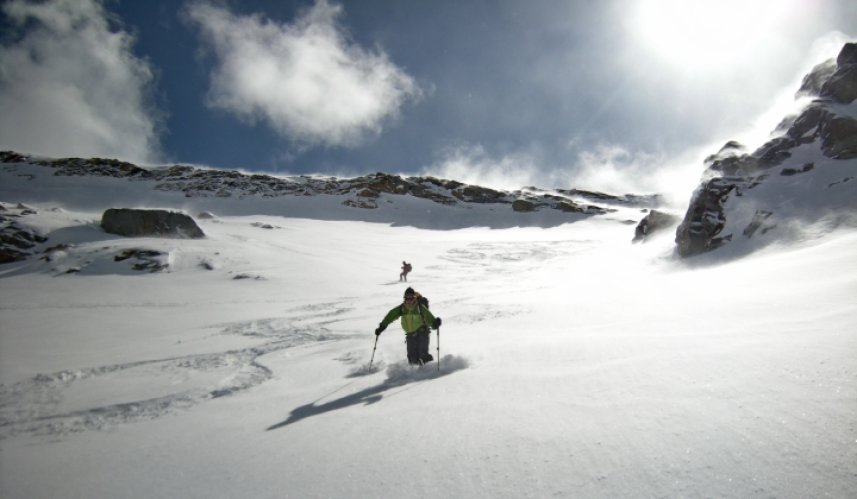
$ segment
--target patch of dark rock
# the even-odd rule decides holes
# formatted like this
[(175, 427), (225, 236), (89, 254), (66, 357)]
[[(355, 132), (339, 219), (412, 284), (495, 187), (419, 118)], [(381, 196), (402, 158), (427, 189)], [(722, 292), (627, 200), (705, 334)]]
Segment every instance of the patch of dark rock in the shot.
[(757, 210), (755, 213), (751, 222), (743, 231), (743, 235), (747, 237), (751, 237), (761, 228), (763, 234), (775, 227), (775, 225), (766, 225), (765, 223), (767, 219), (773, 215), (773, 212), (766, 210)]
[(0, 162), (7, 163), (21, 163), (29, 161), (31, 157), (17, 153), (13, 151), (0, 151)]
[(822, 144), (822, 150), (825, 156), (834, 159), (850, 159), (857, 158), (857, 120), (849, 117), (839, 117), (831, 118), (821, 132)]
[(648, 215), (641, 220), (635, 229), (635, 235), (632, 242), (640, 242), (645, 240), (653, 234), (673, 226), (678, 223), (679, 219), (677, 216), (655, 210), (652, 210)]
[(829, 59), (813, 67), (807, 75), (805, 75), (796, 96), (816, 96), (820, 95), (824, 84), (837, 70), (837, 64), (835, 60)]
[(146, 169), (137, 166), (133, 164), (115, 159), (103, 158), (96, 157), (87, 159), (79, 158), (68, 158), (38, 163), (56, 169), (54, 175), (59, 176), (83, 176), (92, 175), (113, 177), (120, 178), (129, 178), (148, 179), (153, 177), (153, 173)]
[(132, 270), (147, 272), (157, 272), (165, 270), (169, 267), (169, 263), (164, 263), (162, 259), (166, 254), (162, 252), (154, 250), (138, 249), (127, 249), (114, 256), (114, 261), (119, 262), (131, 259), (137, 260), (132, 266)]
[(265, 279), (261, 276), (242, 273), (240, 274), (234, 275), (233, 280), (263, 280)]
[(744, 176), (756, 172), (759, 168), (759, 160), (755, 157), (745, 154), (738, 156), (731, 156), (719, 158), (714, 160), (709, 167), (710, 172), (716, 172), (724, 176)]
[(521, 199), (517, 199), (512, 204), (512, 209), (516, 212), (526, 213), (535, 211), (535, 205), (531, 202)]
[(779, 165), (792, 156), (791, 150), (798, 145), (794, 140), (787, 137), (780, 137), (771, 140), (754, 152), (753, 156), (758, 159), (757, 166), (761, 168), (770, 168)]
[(44, 256), (40, 259), (47, 262), (51, 262), (55, 260), (57, 253), (61, 253), (73, 247), (73, 245), (69, 244), (61, 244), (63, 243), (47, 248), (43, 252)]
[(466, 202), (472, 202), (482, 204), (502, 202), (508, 197), (508, 193), (506, 193), (492, 189), (473, 185), (466, 185), (457, 183), (447, 185), (456, 185), (450, 189), (453, 196), (459, 200)]
[(186, 214), (163, 210), (119, 209), (107, 209), (102, 216), (101, 226), (106, 232), (127, 237), (166, 237), (189, 238), (202, 238), (206, 236), (193, 219)]
[(847, 177), (839, 181), (828, 184), (828, 188), (832, 187), (837, 185), (846, 183), (854, 179), (854, 177)]
[[(747, 189), (752, 189), (756, 187), (762, 183), (768, 176), (767, 174), (763, 174), (758, 176), (747, 179)], [(740, 189), (736, 189), (736, 195), (741, 196)]]
[(38, 245), (46, 242), (48, 238), (29, 228), (21, 226), (10, 217), (19, 217), (22, 215), (5, 212), (0, 219), (0, 254), (0, 264), (10, 263), (25, 260), (31, 256), (31, 250)]
[(377, 209), (377, 204), (375, 200), (370, 198), (359, 198), (356, 200), (352, 199), (348, 199), (342, 202), (343, 205), (348, 207), (366, 209)]
[(791, 176), (799, 174), (808, 172), (814, 169), (814, 163), (806, 163), (803, 167), (799, 169), (793, 168), (785, 168), (781, 170), (780, 175), (785, 176)]
[(691, 256), (709, 251), (721, 245), (725, 242), (731, 240), (731, 234), (720, 238), (719, 234), (725, 226), (725, 218), (723, 205), (730, 194), (735, 191), (737, 184), (729, 179), (719, 178), (713, 178), (708, 181), (699, 189), (695, 192), (685, 217), (677, 229), (676, 234), (677, 250), (680, 256), (685, 257)]
[(571, 201), (559, 201), (554, 207), (559, 210), (563, 212), (572, 213), (585, 213), (586, 209), (575, 203)]

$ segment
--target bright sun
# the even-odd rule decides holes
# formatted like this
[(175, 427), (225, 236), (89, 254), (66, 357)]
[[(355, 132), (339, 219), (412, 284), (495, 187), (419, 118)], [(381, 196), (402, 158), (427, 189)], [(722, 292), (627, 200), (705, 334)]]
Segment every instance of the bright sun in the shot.
[(639, 0), (634, 15), (636, 29), (648, 47), (669, 63), (691, 70), (704, 70), (739, 64), (755, 56), (777, 36), (785, 36), (786, 20), (795, 14), (796, 0)]

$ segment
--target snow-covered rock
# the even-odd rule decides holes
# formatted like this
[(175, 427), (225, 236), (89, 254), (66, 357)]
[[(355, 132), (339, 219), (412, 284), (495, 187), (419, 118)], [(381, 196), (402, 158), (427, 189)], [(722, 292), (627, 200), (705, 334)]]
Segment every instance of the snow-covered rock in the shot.
[(733, 141), (728, 143), (717, 153), (706, 160), (707, 169), (702, 183), (693, 196), (683, 221), (676, 230), (677, 253), (685, 257), (707, 252), (729, 243), (754, 241), (746, 247), (750, 249), (776, 239), (793, 235), (800, 225), (817, 223), (826, 219), (853, 222), (852, 214), (857, 212), (857, 114), (857, 44), (849, 43), (844, 46), (838, 58), (819, 65), (807, 76), (798, 92), (799, 96), (811, 94), (817, 97), (796, 116), (786, 118), (775, 132), (776, 136), (753, 152), (746, 153), (743, 146)]
[(679, 220), (678, 216), (656, 210), (651, 210), (637, 225), (635, 231), (635, 235), (632, 241), (636, 243), (644, 241), (653, 234), (675, 226)]

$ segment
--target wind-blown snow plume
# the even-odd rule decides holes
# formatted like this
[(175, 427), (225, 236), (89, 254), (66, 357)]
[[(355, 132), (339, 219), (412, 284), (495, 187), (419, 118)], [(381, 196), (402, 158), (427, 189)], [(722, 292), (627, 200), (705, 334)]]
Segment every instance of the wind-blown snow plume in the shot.
[(445, 149), (439, 161), (423, 170), (423, 174), (446, 178), (450, 178), (476, 185), (488, 186), (499, 189), (516, 189), (523, 186), (536, 184), (543, 185), (545, 179), (538, 177), (539, 163), (534, 154), (521, 151), (506, 155), (494, 156), (481, 145), (460, 144)]
[(386, 119), (396, 115), (407, 100), (420, 97), (419, 87), (413, 79), (390, 61), (384, 52), (367, 50), (353, 43), (337, 21), (343, 10), (341, 6), (320, 0), (292, 24), (279, 25), (259, 15), (239, 16), (223, 8), (206, 3), (194, 3), (188, 10), (189, 18), (200, 27), (203, 39), (215, 53), (218, 63), (212, 74), (208, 105), (230, 112), (249, 122), (264, 121), (281, 135), (305, 145), (351, 146), (380, 133)]
[(40, 3), (15, 0), (2, 5), (3, 13), (16, 29), (23, 30), (13, 42), (0, 48), (0, 147), (49, 155), (110, 156), (145, 163), (154, 162), (159, 155), (158, 113), (146, 99), (154, 75), (149, 64), (131, 54), (134, 38), (108, 18), (101, 4), (94, 0), (62, 0)]

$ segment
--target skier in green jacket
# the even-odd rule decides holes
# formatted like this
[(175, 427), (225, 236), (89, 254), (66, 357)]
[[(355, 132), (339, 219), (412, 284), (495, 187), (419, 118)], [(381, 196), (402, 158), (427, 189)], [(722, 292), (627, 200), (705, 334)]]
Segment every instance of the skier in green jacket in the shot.
[(397, 306), (388, 312), (375, 331), (376, 336), (381, 334), (389, 324), (401, 317), (401, 325), (406, 335), (407, 352), (408, 362), (413, 365), (422, 365), (433, 360), (433, 356), (428, 353), (430, 340), (430, 334), (429, 327), (436, 330), (441, 324), (441, 319), (433, 315), (425, 304), (420, 303), (420, 295), (410, 287), (405, 290), (403, 304)]

